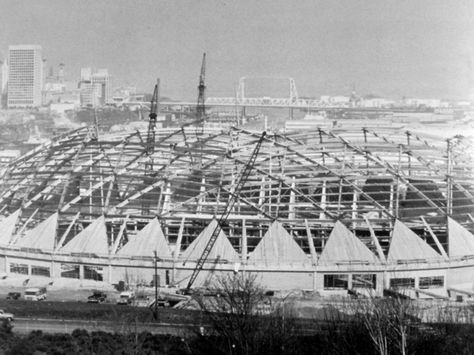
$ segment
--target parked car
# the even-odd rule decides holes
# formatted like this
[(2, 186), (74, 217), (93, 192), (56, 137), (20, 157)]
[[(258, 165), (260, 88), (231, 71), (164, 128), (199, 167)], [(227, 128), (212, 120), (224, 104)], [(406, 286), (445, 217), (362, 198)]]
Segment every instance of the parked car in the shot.
[(121, 293), (118, 300), (117, 299), (117, 304), (122, 305), (130, 305), (135, 298), (135, 296), (134, 292), (130, 291), (125, 291)]
[(11, 300), (17, 300), (21, 297), (21, 293), (19, 292), (9, 292), (7, 295), (6, 299)]
[(101, 291), (93, 291), (93, 294), (89, 296), (88, 297), (88, 303), (101, 303), (105, 301), (107, 297), (106, 293), (105, 293)]
[(25, 300), (38, 301), (45, 300), (47, 296), (46, 290), (45, 286), (41, 288), (30, 288), (25, 290), (25, 294), (24, 296)]
[(0, 320), (4, 320), (13, 321), (14, 319), (14, 318), (13, 314), (5, 312), (5, 311), (0, 309)]

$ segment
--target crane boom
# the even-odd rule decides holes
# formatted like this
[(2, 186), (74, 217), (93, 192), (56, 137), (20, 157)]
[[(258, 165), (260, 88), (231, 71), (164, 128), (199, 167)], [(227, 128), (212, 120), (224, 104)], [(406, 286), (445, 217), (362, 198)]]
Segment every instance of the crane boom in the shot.
[(205, 105), (205, 90), (206, 88), (205, 83), (205, 79), (206, 57), (206, 53), (204, 53), (203, 56), (199, 81), (198, 90), (198, 95), (196, 111), (196, 119), (199, 123), (200, 122), (205, 119), (206, 112)]
[(199, 259), (186, 287), (186, 291), (189, 291), (203, 267), (222, 229), (222, 225), (226, 222), (239, 196), (241, 191), (247, 180), (254, 166), (257, 156), (267, 132), (263, 132), (242, 172), (240, 177), (232, 194), (229, 202), (226, 206), (224, 211), (219, 219), (217, 224), (208, 241)]
[(155, 130), (159, 108), (159, 93), (160, 79), (157, 79), (150, 105), (149, 123), (148, 128), (146, 146), (146, 154), (149, 156), (154, 153), (155, 141)]

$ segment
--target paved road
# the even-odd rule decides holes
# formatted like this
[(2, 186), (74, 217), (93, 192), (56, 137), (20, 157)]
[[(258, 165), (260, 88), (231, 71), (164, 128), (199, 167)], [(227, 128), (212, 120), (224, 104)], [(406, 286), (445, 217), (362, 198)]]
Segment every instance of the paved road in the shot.
[(168, 334), (178, 336), (186, 337), (194, 335), (200, 330), (200, 326), (192, 324), (160, 323), (147, 323), (133, 322), (129, 323), (105, 321), (66, 320), (52, 319), (15, 318), (13, 322), (13, 331), (21, 334), (29, 333), (34, 330), (40, 330), (47, 333), (70, 333), (76, 329), (84, 329), (90, 332), (96, 331), (113, 332), (126, 334), (146, 331), (155, 334)]

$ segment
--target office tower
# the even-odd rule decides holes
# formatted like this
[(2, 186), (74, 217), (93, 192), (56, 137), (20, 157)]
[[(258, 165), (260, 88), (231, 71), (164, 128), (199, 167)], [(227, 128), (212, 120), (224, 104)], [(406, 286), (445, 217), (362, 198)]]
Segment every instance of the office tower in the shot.
[(92, 68), (81, 68), (81, 80), (79, 84), (80, 89), (81, 105), (84, 106), (90, 106), (94, 107), (112, 103), (110, 84), (108, 70), (106, 69), (100, 69), (96, 72), (92, 72)]
[(43, 70), (42, 51), (41, 46), (35, 45), (11, 45), (9, 49), (8, 63), (9, 67), (8, 76), (8, 83), (7, 104), (8, 108), (16, 108), (35, 107), (41, 105), (43, 80)]
[(0, 107), (5, 109), (6, 105), (7, 84), (8, 82), (8, 66), (6, 61), (0, 61)]
[(97, 85), (98, 83), (101, 87), (101, 100), (102, 104), (107, 104), (111, 103), (111, 93), (109, 80), (110, 78), (107, 69), (99, 69), (98, 71), (92, 74), (91, 80), (92, 84)]

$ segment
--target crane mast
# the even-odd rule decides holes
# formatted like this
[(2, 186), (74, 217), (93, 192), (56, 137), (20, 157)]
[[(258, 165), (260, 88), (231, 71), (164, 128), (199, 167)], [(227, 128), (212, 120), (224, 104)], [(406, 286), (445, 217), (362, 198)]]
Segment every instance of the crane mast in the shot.
[(206, 90), (205, 81), (205, 77), (206, 57), (206, 53), (204, 53), (203, 56), (199, 81), (198, 90), (198, 95), (196, 111), (196, 118), (198, 122), (202, 122), (205, 118), (206, 114), (205, 101), (205, 88)]
[(203, 267), (222, 229), (223, 224), (226, 222), (238, 198), (243, 187), (246, 183), (249, 176), (254, 166), (257, 156), (267, 132), (263, 132), (242, 172), (233, 192), (231, 192), (231, 197), (223, 212), (204, 249), (199, 259), (186, 287), (186, 291), (189, 291)]
[(157, 83), (156, 83), (150, 105), (149, 123), (148, 128), (146, 146), (146, 152), (147, 156), (151, 156), (154, 152), (155, 144), (155, 131), (158, 113), (159, 111), (159, 95), (160, 79), (157, 79)]

